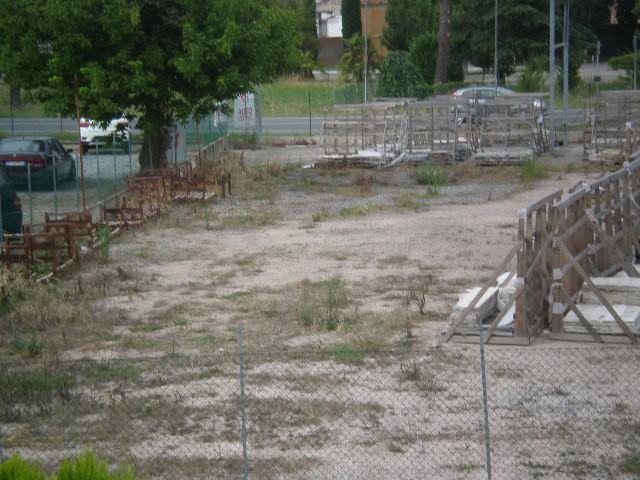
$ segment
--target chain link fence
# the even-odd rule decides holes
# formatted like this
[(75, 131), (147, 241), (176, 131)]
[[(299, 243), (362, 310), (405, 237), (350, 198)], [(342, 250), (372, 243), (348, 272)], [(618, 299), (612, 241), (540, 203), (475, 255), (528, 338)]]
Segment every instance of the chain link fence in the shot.
[(242, 349), (242, 336), (206, 357), (181, 357), (108, 359), (4, 365), (0, 377), (2, 458), (18, 454), (52, 472), (62, 461), (91, 448), (112, 466), (130, 462), (140, 477), (155, 479), (185, 478), (198, 479), (248, 478), (257, 479), (418, 479), (637, 478), (640, 473), (640, 421), (638, 417), (640, 349), (623, 346), (537, 345), (529, 348), (492, 346), (486, 348), (486, 418), (480, 353), (477, 344), (419, 348), (410, 345), (386, 350), (360, 350), (347, 343), (312, 351)]
[[(18, 192), (21, 199), (23, 212), (23, 224), (44, 223), (45, 212), (58, 212), (81, 211), (85, 206), (90, 207), (112, 196), (115, 191), (120, 191), (126, 188), (126, 178), (136, 176), (140, 170), (139, 155), (142, 139), (134, 137), (132, 145), (127, 142), (109, 142), (92, 149), (83, 155), (82, 170), (78, 155), (76, 155), (76, 178), (72, 181), (59, 183), (52, 189), (24, 189)], [(184, 143), (184, 155), (188, 158), (226, 134), (228, 130), (228, 118), (218, 110), (212, 115), (200, 118), (196, 121), (192, 118), (180, 129), (172, 131), (171, 143)], [(178, 162), (174, 149), (168, 156), (167, 163), (172, 164)]]

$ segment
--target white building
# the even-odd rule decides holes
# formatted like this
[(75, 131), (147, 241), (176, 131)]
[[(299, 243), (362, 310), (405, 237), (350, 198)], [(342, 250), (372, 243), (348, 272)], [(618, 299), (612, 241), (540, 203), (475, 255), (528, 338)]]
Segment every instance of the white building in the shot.
[(341, 0), (316, 0), (316, 10), (318, 33), (319, 38), (342, 38)]

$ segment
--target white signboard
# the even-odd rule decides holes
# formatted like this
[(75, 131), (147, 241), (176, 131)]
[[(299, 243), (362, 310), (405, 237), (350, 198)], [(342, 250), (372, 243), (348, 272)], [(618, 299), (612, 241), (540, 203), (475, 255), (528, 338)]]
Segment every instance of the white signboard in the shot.
[(234, 103), (234, 124), (236, 128), (242, 128), (246, 129), (255, 127), (255, 110), (254, 93), (244, 93), (235, 98)]

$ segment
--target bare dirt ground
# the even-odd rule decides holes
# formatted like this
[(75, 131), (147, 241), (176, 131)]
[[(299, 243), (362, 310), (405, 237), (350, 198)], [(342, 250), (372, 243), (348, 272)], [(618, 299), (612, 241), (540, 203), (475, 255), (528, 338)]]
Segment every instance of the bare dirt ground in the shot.
[[(76, 274), (61, 280), (75, 290), (101, 290), (93, 301), (81, 303), (96, 315), (110, 318), (102, 335), (118, 335), (134, 326), (153, 339), (143, 350), (145, 355), (166, 353), (167, 347), (192, 350), (178, 338), (198, 334), (224, 339), (236, 330), (237, 323), (243, 323), (247, 331), (281, 345), (296, 336), (327, 331), (322, 324), (323, 295), (333, 284), (341, 298), (336, 308), (338, 318), (331, 333), (356, 342), (388, 343), (405, 338), (408, 323), (414, 336), (427, 344), (436, 343), (459, 292), (481, 284), (511, 248), (517, 236), (517, 212), (543, 195), (585, 179), (585, 173), (568, 173), (562, 165), (551, 170), (550, 178), (530, 184), (520, 182), (518, 167), (474, 169), (461, 167), (447, 173), (455, 182), (441, 187), (436, 196), (414, 182), (409, 166), (389, 171), (327, 171), (298, 168), (314, 157), (313, 147), (243, 152), (244, 178), (235, 185), (233, 197), (204, 205), (176, 204), (163, 217), (111, 243), (108, 263), (98, 261), (81, 266)], [(102, 355), (119, 344), (95, 338), (65, 351), (66, 358)], [(426, 315), (418, 315), (416, 306), (406, 299), (411, 290), (426, 296)]]
[[(435, 190), (417, 183), (412, 166), (381, 171), (302, 169), (316, 158), (314, 147), (237, 152), (230, 198), (203, 204), (173, 204), (164, 215), (117, 238), (56, 281), (54, 289), (41, 287), (7, 316), (0, 353), (7, 364), (26, 357), (25, 364), (43, 359), (70, 366), (79, 383), (33, 417), (21, 412), (19, 402), (4, 413), (5, 451), (52, 463), (89, 442), (116, 461), (131, 460), (148, 478), (237, 478), (242, 467), (237, 362), (238, 323), (244, 325), (246, 351), (258, 354), (247, 364), (248, 427), (252, 478), (485, 478), (482, 409), (477, 346), (437, 346), (459, 292), (483, 283), (517, 240), (517, 211), (553, 191), (599, 175), (566, 158), (548, 166), (549, 178), (523, 184), (519, 167), (476, 168), (461, 164), (442, 169), (447, 182)], [(539, 341), (533, 348), (499, 347), (489, 353), (495, 478), (632, 478), (624, 462), (639, 451), (640, 430), (632, 403), (639, 391), (637, 378), (624, 372), (639, 359), (629, 348), (614, 355), (611, 347), (570, 350)], [(359, 346), (403, 350), (354, 362), (348, 359)], [(318, 353), (338, 344), (345, 347), (339, 355), (299, 359), (294, 352)], [(410, 297), (412, 291), (425, 297), (424, 316)]]

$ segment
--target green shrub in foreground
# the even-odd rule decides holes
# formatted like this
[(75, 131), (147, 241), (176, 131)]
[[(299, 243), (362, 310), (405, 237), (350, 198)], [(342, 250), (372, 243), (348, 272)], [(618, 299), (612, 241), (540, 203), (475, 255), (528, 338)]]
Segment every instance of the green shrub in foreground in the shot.
[[(65, 460), (60, 467), (58, 475), (52, 475), (49, 480), (138, 480), (131, 467), (121, 467), (111, 472), (107, 468), (106, 462), (97, 460), (95, 453), (88, 451), (78, 457), (75, 461), (71, 460)], [(37, 464), (32, 465), (27, 461), (22, 459), (18, 456), (14, 456), (9, 460), (0, 464), (0, 480), (46, 480), (45, 475)]]
[(45, 480), (45, 476), (37, 464), (33, 465), (17, 456), (14, 456), (5, 462), (0, 464), (0, 480)]

